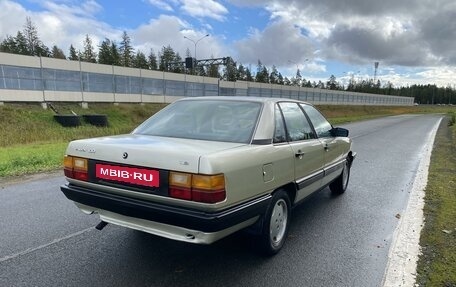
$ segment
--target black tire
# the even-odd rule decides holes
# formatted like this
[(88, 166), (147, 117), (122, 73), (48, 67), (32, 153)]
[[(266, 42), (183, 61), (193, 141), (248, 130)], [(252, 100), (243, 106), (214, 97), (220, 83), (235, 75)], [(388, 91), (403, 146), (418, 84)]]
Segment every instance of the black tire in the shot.
[(107, 127), (108, 125), (107, 115), (97, 114), (92, 114), (90, 115), (83, 115), (84, 120), (88, 123), (95, 126), (102, 127)]
[(281, 189), (275, 192), (272, 198), (271, 202), (263, 219), (263, 225), (260, 237), (261, 246), (260, 244), (261, 251), (264, 255), (271, 256), (277, 254), (281, 249), (287, 237), (291, 215), (291, 205), (289, 197), (286, 191)]
[(349, 182), (350, 174), (350, 170), (351, 164), (349, 159), (347, 159), (344, 165), (343, 171), (342, 171), (341, 175), (332, 182), (329, 186), (330, 190), (331, 190), (332, 194), (337, 195), (343, 194), (346, 190)]
[(81, 125), (81, 121), (79, 116), (75, 115), (54, 115), (54, 119), (60, 124), (64, 127), (76, 127)]

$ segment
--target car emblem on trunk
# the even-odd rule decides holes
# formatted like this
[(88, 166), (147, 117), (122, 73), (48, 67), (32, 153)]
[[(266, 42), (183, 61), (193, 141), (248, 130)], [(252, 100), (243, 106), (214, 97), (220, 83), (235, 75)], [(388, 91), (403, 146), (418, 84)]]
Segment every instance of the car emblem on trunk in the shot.
[(128, 157), (128, 153), (126, 152), (124, 152), (122, 156), (124, 158), (122, 159), (127, 159)]

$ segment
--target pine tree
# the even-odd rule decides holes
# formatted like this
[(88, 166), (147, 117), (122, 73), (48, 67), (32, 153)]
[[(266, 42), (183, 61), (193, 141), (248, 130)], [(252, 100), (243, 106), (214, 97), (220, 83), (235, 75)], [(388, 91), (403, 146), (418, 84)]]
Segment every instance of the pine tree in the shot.
[(126, 31), (124, 31), (122, 35), (122, 39), (120, 43), (119, 50), (120, 57), (121, 61), (121, 65), (125, 67), (131, 67), (134, 53), (134, 49), (131, 45), (131, 39), (128, 35)]
[(24, 27), (23, 35), (25, 38), (25, 40), (27, 48), (28, 55), (37, 56), (43, 56), (47, 57), (50, 56), (50, 52), (49, 48), (44, 45), (39, 38), (37, 29), (32, 22), (30, 17), (26, 17), (26, 23)]
[(247, 67), (245, 71), (246, 77), (245, 76), (245, 81), (253, 82), (254, 80), (254, 79), (251, 73), (250, 68)]
[(18, 54), (26, 55), (30, 55), (28, 53), (26, 37), (25, 39), (24, 34), (19, 31), (18, 31), (16, 36), (15, 39), (17, 51)]
[(63, 51), (55, 45), (54, 45), (52, 49), (51, 55), (53, 58), (62, 59), (66, 59), (66, 57)]
[(257, 82), (263, 82), (262, 75), (263, 66), (260, 60), (258, 60), (257, 66), (257, 70), (255, 78), (256, 83)]
[(121, 57), (119, 52), (119, 48), (118, 48), (116, 43), (113, 40), (111, 43), (111, 51), (112, 61), (112, 65), (121, 66)]
[(114, 61), (111, 48), (111, 40), (107, 38), (104, 39), (99, 47), (98, 59), (98, 63), (102, 64), (113, 65), (114, 63)]
[(77, 54), (76, 50), (72, 44), (71, 43), (69, 50), (69, 57), (68, 59), (70, 60), (77, 61), (79, 60), (78, 53)]
[(176, 73), (185, 73), (185, 66), (184, 66), (182, 57), (180, 56), (178, 52), (176, 52), (174, 57), (173, 62), (174, 62), (172, 71)]
[(26, 17), (26, 23), (24, 27), (24, 35), (26, 39), (27, 48), (29, 55), (36, 55), (36, 48), (39, 44), (39, 41), (37, 29), (33, 24), (30, 17)]
[[(101, 43), (99, 47), (98, 59), (98, 63), (103, 64), (120, 66), (120, 57), (119, 50), (115, 42), (107, 38), (105, 38)], [(74, 53), (75, 51), (73, 47)]]
[(255, 79), (256, 82), (265, 83), (269, 83), (269, 73), (266, 67), (267, 66), (262, 65), (262, 64), (260, 60), (258, 60), (257, 69), (257, 73)]
[(237, 69), (236, 76), (237, 80), (240, 80), (245, 81), (247, 77), (245, 67), (241, 64), (240, 63)]
[(208, 77), (219, 78), (220, 78), (219, 67), (218, 65), (212, 64), (211, 64), (208, 69), (207, 74)]
[(278, 84), (279, 82), (279, 73), (275, 65), (273, 65), (272, 68), (271, 74), (269, 76), (269, 83), (274, 84)]
[(153, 49), (151, 47), (148, 57), (148, 61), (149, 69), (153, 70), (157, 70), (158, 68), (157, 58), (155, 54)]
[(232, 58), (231, 57), (228, 57), (227, 61), (226, 59), (226, 65), (224, 69), (224, 72), (223, 79), (227, 81), (236, 81), (237, 77), (236, 75), (237, 73), (236, 64)]
[(283, 85), (284, 85), (284, 77), (283, 76), (279, 71), (278, 76), (278, 84)]
[(84, 48), (84, 50), (82, 56), (82, 61), (96, 63), (96, 54), (94, 50), (94, 48), (92, 44), (92, 41), (88, 34), (87, 33), (83, 44)]
[(49, 48), (43, 44), (41, 45), (36, 48), (37, 54), (37, 55), (45, 57), (51, 57), (51, 52)]
[(16, 39), (13, 37), (8, 35), (2, 42), (0, 45), (0, 50), (1, 52), (12, 53), (17, 53), (17, 46)]
[(148, 62), (144, 53), (138, 50), (134, 59), (134, 67), (137, 68), (144, 69), (148, 69), (149, 67)]
[(337, 81), (335, 76), (333, 75), (331, 75), (327, 82), (326, 87), (331, 90), (335, 90), (339, 88), (339, 83)]
[(175, 57), (175, 53), (173, 49), (172, 49), (170, 45), (166, 46), (168, 47), (163, 47), (159, 56), (160, 61), (159, 66), (159, 70), (163, 71), (167, 71), (172, 70), (171, 66), (174, 61)]

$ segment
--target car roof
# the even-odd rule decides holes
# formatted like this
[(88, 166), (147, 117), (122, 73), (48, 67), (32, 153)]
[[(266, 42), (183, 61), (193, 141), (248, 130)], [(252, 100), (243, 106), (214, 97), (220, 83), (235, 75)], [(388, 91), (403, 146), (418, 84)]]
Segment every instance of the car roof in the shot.
[(309, 105), (313, 105), (311, 104), (303, 101), (286, 98), (266, 97), (258, 97), (236, 96), (208, 96), (206, 97), (198, 97), (184, 98), (179, 100), (179, 101), (198, 100), (219, 100), (240, 101), (258, 102), (263, 103), (274, 103), (286, 101), (288, 102), (292, 102), (303, 103)]

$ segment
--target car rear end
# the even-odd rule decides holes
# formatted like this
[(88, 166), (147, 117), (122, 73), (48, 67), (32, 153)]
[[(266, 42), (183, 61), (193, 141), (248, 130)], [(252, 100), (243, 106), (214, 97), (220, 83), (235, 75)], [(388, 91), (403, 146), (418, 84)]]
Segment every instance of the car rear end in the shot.
[[(216, 154), (249, 146), (261, 109), (261, 104), (255, 103), (253, 112), (234, 101), (212, 101), (204, 111), (193, 110), (204, 107), (204, 103), (193, 104), (187, 102), (178, 109), (169, 108), (153, 118), (153, 125), (148, 120), (131, 134), (75, 141), (69, 143), (64, 162), (64, 172), (69, 182), (60, 188), (67, 198), (73, 201), (86, 214), (98, 213), (102, 221), (140, 230), (172, 239), (197, 243), (211, 243), (253, 223), (258, 219), (268, 204), (268, 196), (253, 199), (247, 202), (227, 196), (230, 191), (226, 179), (229, 175), (224, 172), (223, 168), (211, 169), (211, 162), (204, 168), (204, 174), (199, 171), (202, 158), (217, 158)], [(240, 109), (240, 124), (230, 133), (231, 123), (227, 113), (232, 113), (235, 108)], [(215, 118), (209, 121), (211, 113)]]

